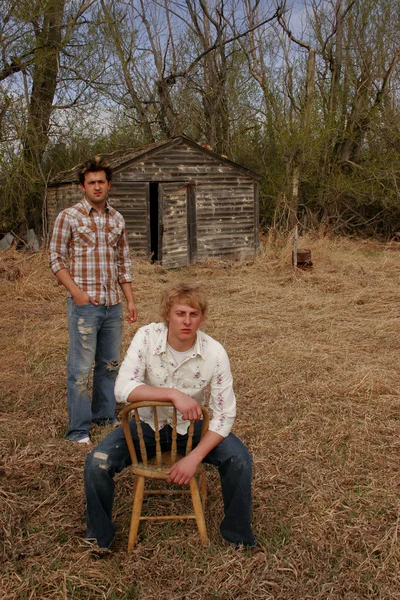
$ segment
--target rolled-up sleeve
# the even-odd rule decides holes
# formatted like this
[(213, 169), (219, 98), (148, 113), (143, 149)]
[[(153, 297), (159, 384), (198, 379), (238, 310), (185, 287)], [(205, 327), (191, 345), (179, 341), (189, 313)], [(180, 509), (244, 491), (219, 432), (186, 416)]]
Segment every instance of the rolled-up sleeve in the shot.
[(132, 281), (131, 270), (131, 263), (130, 256), (129, 247), (125, 225), (125, 221), (123, 219), (123, 230), (118, 245), (117, 260), (118, 276), (118, 280), (119, 284), (130, 282)]
[(55, 221), (50, 246), (50, 267), (54, 274), (64, 268), (68, 268), (67, 261), (68, 263), (68, 250), (71, 237), (71, 229), (67, 213), (63, 211), (58, 216)]
[(135, 335), (132, 341), (125, 357), (122, 363), (116, 380), (115, 389), (115, 397), (118, 402), (127, 402), (130, 394), (135, 388), (145, 383), (146, 361), (146, 357), (148, 349), (148, 336), (146, 333), (146, 328), (141, 328)]
[(221, 347), (218, 353), (216, 366), (211, 380), (210, 401), (210, 407), (212, 410), (212, 418), (208, 429), (224, 437), (228, 436), (232, 428), (236, 413), (236, 400), (233, 388), (233, 381), (231, 372), (229, 359), (225, 350)]

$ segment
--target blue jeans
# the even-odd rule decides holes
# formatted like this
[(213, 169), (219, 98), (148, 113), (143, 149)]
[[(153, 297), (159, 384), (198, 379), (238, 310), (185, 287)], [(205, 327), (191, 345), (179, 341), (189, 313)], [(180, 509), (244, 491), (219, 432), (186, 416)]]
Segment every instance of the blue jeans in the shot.
[[(87, 538), (96, 540), (100, 547), (110, 547), (117, 528), (112, 521), (112, 511), (114, 496), (114, 475), (120, 472), (131, 463), (122, 425), (107, 435), (87, 457), (84, 472), (86, 503)], [(224, 518), (220, 526), (220, 533), (227, 542), (253, 547), (256, 543), (250, 524), (252, 497), (251, 489), (252, 475), (252, 459), (245, 445), (232, 433), (225, 438), (205, 457), (204, 462), (218, 467), (221, 483), (224, 508)], [(143, 424), (144, 441), (150, 457), (155, 455), (154, 432), (149, 425)], [(159, 432), (163, 451), (171, 447), (171, 428), (168, 424)], [(140, 451), (135, 420), (130, 420), (130, 426), (137, 456), (140, 461)], [(185, 454), (187, 435), (178, 435), (178, 453)], [(201, 421), (195, 424), (195, 432), (193, 447), (200, 441)]]
[[(81, 306), (76, 305), (71, 298), (67, 298), (68, 313), (69, 347), (67, 369), (67, 392), (69, 419), (69, 424), (66, 438), (76, 442), (87, 435), (92, 422), (99, 423), (115, 422), (115, 403), (114, 387), (119, 365), (122, 336), (122, 304), (110, 306), (88, 304)], [(91, 373), (94, 362), (92, 397), (91, 404), (88, 393), (89, 380)]]

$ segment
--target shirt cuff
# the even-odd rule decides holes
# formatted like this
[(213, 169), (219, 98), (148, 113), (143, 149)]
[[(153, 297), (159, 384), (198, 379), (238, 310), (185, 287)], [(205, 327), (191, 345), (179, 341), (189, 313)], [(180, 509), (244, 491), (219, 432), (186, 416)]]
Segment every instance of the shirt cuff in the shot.
[(58, 261), (56, 262), (55, 262), (50, 265), (51, 267), (52, 272), (55, 274), (62, 269), (67, 268), (65, 264), (63, 262), (59, 261)]
[(222, 424), (221, 419), (216, 419), (212, 418), (209, 425), (209, 430), (220, 435), (225, 438), (230, 434), (234, 421), (234, 419), (225, 419)]
[(120, 275), (118, 281), (119, 284), (126, 283), (131, 283), (132, 281), (132, 277), (129, 275)]

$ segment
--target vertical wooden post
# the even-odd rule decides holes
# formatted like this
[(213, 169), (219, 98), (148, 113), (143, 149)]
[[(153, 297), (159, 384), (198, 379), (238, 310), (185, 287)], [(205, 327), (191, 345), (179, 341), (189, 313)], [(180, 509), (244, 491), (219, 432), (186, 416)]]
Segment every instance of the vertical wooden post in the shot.
[(297, 267), (297, 258), (298, 238), (298, 225), (296, 224), (294, 232), (293, 252), (293, 268), (295, 274)]

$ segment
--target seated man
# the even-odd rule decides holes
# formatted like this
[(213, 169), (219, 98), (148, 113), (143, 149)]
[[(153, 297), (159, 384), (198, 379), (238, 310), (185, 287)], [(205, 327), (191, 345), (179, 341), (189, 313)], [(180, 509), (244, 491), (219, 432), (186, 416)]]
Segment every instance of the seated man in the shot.
[[(178, 452), (185, 453), (188, 420), (195, 419), (195, 435), (192, 452), (171, 467), (168, 482), (178, 484), (187, 484), (201, 461), (217, 466), (221, 480), (224, 509), (224, 518), (220, 526), (220, 534), (228, 543), (258, 549), (250, 524), (252, 496), (251, 492), (252, 462), (247, 448), (231, 431), (235, 415), (235, 396), (233, 390), (229, 359), (222, 345), (198, 329), (207, 313), (207, 301), (204, 294), (199, 288), (185, 284), (176, 284), (169, 287), (162, 296), (161, 308), (164, 323), (152, 323), (139, 329), (132, 341), (117, 377), (115, 390), (117, 401), (129, 402), (146, 400), (171, 401), (181, 414), (178, 424)], [(87, 539), (97, 542), (100, 547), (107, 548), (112, 544), (116, 529), (112, 521), (112, 512), (114, 485), (113, 476), (131, 463), (122, 426), (107, 435), (87, 457), (84, 476), (87, 505)], [(210, 383), (210, 406), (212, 413), (209, 429), (201, 440), (200, 404), (205, 402), (205, 388)], [(158, 409), (161, 443), (171, 439), (170, 408)], [(154, 425), (151, 409), (141, 409), (141, 420), (145, 422), (145, 443), (154, 446)], [(130, 425), (136, 451), (140, 455), (136, 425), (133, 418)]]

